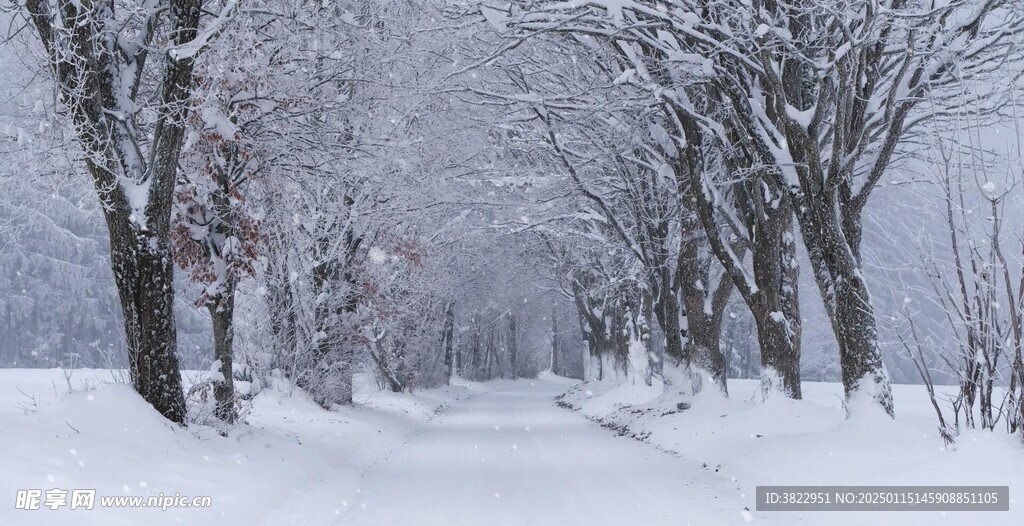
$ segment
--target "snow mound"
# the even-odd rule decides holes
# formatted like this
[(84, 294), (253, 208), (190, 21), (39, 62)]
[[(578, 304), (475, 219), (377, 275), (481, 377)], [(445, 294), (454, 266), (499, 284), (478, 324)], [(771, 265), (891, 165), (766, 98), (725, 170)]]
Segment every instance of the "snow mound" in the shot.
[[(193, 424), (186, 429), (166, 421), (128, 385), (109, 382), (108, 371), (77, 371), (68, 394), (60, 370), (0, 370), (0, 467), (0, 493), (13, 502), (18, 489), (51, 490), (96, 489), (95, 509), (17, 510), (12, 505), (0, 507), (0, 525), (31, 524), (35, 526), (93, 525), (262, 524), (333, 524), (341, 501), (359, 503), (359, 475), (447, 405), (474, 393), (467, 387), (449, 387), (417, 391), (415, 395), (377, 391), (369, 379), (357, 378), (356, 405), (329, 412), (319, 407), (301, 391), (282, 381), (266, 388), (255, 397), (245, 421), (224, 437), (211, 427)], [(162, 495), (211, 496), (211, 508), (101, 508), (101, 496), (155, 496)]]
[[(977, 430), (962, 431), (954, 450), (946, 450), (938, 435), (930, 403), (922, 385), (894, 385), (897, 419), (891, 419), (876, 403), (854, 408), (848, 420), (840, 383), (803, 382), (804, 400), (774, 396), (759, 402), (759, 380), (729, 380), (730, 399), (706, 390), (689, 399), (661, 397), (643, 401), (635, 386), (613, 386), (600, 382), (586, 382), (575, 386), (560, 398), (562, 404), (618, 432), (679, 455), (731, 480), (745, 495), (753, 495), (757, 485), (1007, 485), (1013, 488), (1024, 487), (1024, 452), (1014, 436)], [(871, 512), (871, 523), (932, 526), (938, 524), (977, 525), (978, 516), (967, 513), (914, 512)], [(816, 512), (805, 515), (787, 511), (784, 523), (831, 524), (863, 524), (864, 514)], [(1010, 513), (986, 513), (985, 524), (1009, 526), (1019, 521)], [(629, 403), (623, 391), (633, 391), (635, 403)]]

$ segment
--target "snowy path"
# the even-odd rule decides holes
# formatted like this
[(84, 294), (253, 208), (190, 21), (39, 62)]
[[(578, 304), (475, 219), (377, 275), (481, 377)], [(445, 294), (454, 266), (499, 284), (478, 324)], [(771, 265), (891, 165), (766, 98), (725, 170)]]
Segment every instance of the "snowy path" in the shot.
[(742, 499), (734, 484), (691, 463), (632, 440), (619, 437), (576, 414), (554, 405), (553, 397), (565, 389), (565, 384), (539, 380), (513, 382), (462, 402), (429, 423), (365, 474), (359, 488), (358, 502), (347, 502), (338, 525), (412, 525), (421, 526), (567, 524), (595, 525), (628, 524), (660, 525), (745, 524), (743, 508), (753, 499)]

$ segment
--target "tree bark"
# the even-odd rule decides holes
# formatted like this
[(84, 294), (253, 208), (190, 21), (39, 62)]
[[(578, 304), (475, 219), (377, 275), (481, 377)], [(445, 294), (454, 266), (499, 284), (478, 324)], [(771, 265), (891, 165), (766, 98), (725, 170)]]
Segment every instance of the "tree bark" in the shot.
[(665, 354), (679, 363), (690, 361), (684, 350), (684, 340), (687, 336), (686, 331), (681, 327), (680, 318), (686, 314), (680, 311), (681, 307), (672, 269), (666, 267), (659, 272), (661, 281), (654, 307), (655, 316), (662, 330), (665, 340)]
[(517, 365), (518, 355), (517, 337), (518, 339), (517, 322), (517, 318), (515, 314), (511, 313), (509, 315), (508, 338), (508, 347), (510, 359), (511, 378), (513, 379), (518, 378), (518, 370)]
[(561, 350), (560, 346), (557, 313), (554, 304), (552, 304), (551, 315), (552, 324), (551, 331), (551, 359), (550, 364), (552, 373), (558, 375), (563, 375), (560, 369), (560, 359), (559, 355)]
[(453, 300), (448, 302), (445, 311), (445, 319), (442, 331), (442, 347), (444, 354), (444, 362), (446, 374), (445, 382), (449, 385), (456, 372), (456, 358), (454, 350), (455, 348), (454, 344), (455, 302)]
[(231, 284), (225, 293), (208, 302), (207, 306), (213, 322), (214, 344), (214, 359), (220, 363), (220, 371), (224, 379), (213, 382), (214, 392), (214, 397), (216, 401), (215, 416), (221, 420), (232, 424), (237, 416), (234, 403), (235, 396), (233, 382), (233, 349), (234, 329), (233, 325), (234, 305), (234, 284)]
[(651, 347), (652, 343), (650, 322), (653, 312), (653, 295), (647, 290), (639, 290), (634, 294), (640, 297), (632, 300), (630, 308), (627, 312), (627, 328), (629, 332), (629, 337), (627, 342), (629, 357), (633, 374), (641, 376), (646, 385), (651, 386), (655, 366), (654, 355)]
[(689, 362), (708, 374), (715, 385), (723, 394), (728, 395), (726, 365), (720, 342), (722, 316), (734, 286), (728, 275), (724, 274), (714, 283), (710, 272), (711, 258), (703, 254), (707, 251), (706, 235), (701, 235), (704, 230), (696, 214), (691, 211), (685, 211), (681, 221), (683, 234), (678, 261), (678, 283), (686, 316), (686, 350), (683, 354)]
[(837, 341), (840, 341), (841, 364), (844, 389), (847, 399), (851, 399), (860, 391), (871, 397), (889, 414), (893, 415), (893, 404), (890, 381), (881, 356), (874, 314), (865, 284), (860, 276), (860, 268), (839, 275), (841, 282), (835, 285)]
[(747, 222), (751, 227), (751, 249), (756, 290), (744, 295), (756, 323), (761, 359), (761, 394), (766, 398), (774, 392), (780, 392), (787, 397), (797, 399), (802, 397), (800, 375), (800, 351), (801, 321), (799, 311), (798, 288), (799, 268), (796, 262), (793, 212), (788, 200), (780, 193), (777, 206), (771, 206), (762, 199), (762, 185), (769, 184), (758, 179), (749, 185), (745, 196), (748, 207)]
[(797, 215), (816, 279), (838, 343), (845, 396), (849, 402), (859, 391), (869, 396), (892, 417), (894, 411), (890, 380), (881, 355), (875, 317), (859, 260), (859, 245), (847, 245), (836, 212), (825, 205), (824, 213), (805, 208)]
[(163, 416), (176, 423), (185, 423), (186, 412), (179, 366), (176, 354), (176, 335), (174, 309), (174, 271), (169, 252), (169, 239), (164, 239), (163, 250), (153, 253), (148, 238), (135, 236), (134, 228), (125, 221), (112, 220), (108, 215), (108, 224), (111, 228), (111, 260), (123, 313), (130, 375), (134, 389)]

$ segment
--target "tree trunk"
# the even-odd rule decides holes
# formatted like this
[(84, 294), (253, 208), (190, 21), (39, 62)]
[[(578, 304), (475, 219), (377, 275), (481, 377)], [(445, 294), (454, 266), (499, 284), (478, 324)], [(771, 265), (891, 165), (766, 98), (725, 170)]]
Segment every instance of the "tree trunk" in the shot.
[(761, 392), (763, 399), (778, 391), (789, 398), (800, 399), (802, 395), (800, 380), (800, 350), (801, 322), (799, 314), (798, 286), (799, 270), (796, 259), (792, 208), (783, 193), (774, 207), (764, 202), (762, 188), (770, 188), (770, 181), (755, 180), (744, 196), (747, 206), (747, 221), (751, 226), (752, 265), (756, 290), (743, 295), (753, 315), (757, 329), (761, 358)]
[(689, 361), (685, 354), (683, 341), (686, 336), (685, 332), (680, 325), (680, 317), (685, 314), (680, 312), (681, 305), (672, 275), (672, 268), (664, 268), (659, 272), (661, 281), (654, 307), (656, 318), (665, 338), (665, 354), (678, 362)]
[(866, 287), (860, 276), (860, 268), (855, 268), (837, 276), (835, 291), (835, 326), (837, 330), (836, 336), (840, 347), (840, 361), (845, 394), (848, 401), (853, 399), (858, 393), (870, 396), (891, 416), (893, 415), (893, 402), (889, 377), (883, 362), (879, 345), (875, 318)]
[(645, 384), (651, 387), (655, 365), (655, 355), (652, 348), (651, 327), (650, 323), (653, 315), (653, 296), (648, 290), (641, 290), (640, 295), (640, 307), (638, 315), (634, 315), (633, 324), (635, 335), (631, 345), (638, 345), (643, 353), (642, 357), (636, 357), (638, 363), (643, 369), (642, 375)]
[(213, 382), (214, 392), (214, 397), (216, 401), (215, 416), (221, 420), (232, 424), (237, 416), (234, 403), (233, 370), (233, 344), (234, 334), (233, 325), (234, 303), (234, 287), (232, 283), (224, 294), (211, 299), (207, 304), (213, 323), (214, 343), (214, 357), (220, 364), (220, 371), (224, 379)]
[(314, 292), (320, 300), (314, 310), (315, 325), (319, 339), (315, 347), (317, 376), (313, 384), (305, 386), (312, 391), (317, 402), (325, 408), (329, 408), (334, 404), (350, 404), (352, 400), (352, 370), (350, 350), (344, 347), (342, 331), (343, 296), (345, 292), (340, 290), (340, 264), (332, 259), (321, 263), (314, 269)]
[[(112, 5), (78, 2), (54, 4), (40, 0), (32, 0), (24, 4), (44, 48), (62, 100), (68, 109), (110, 231), (111, 262), (123, 311), (131, 377), (136, 390), (167, 419), (184, 424), (186, 413), (176, 352), (173, 270), (169, 237), (171, 209), (188, 103), (193, 87), (194, 56), (168, 60), (163, 76), (157, 80), (159, 105), (148, 154), (142, 153), (135, 118), (141, 75), (125, 76), (127, 67), (142, 73), (148, 47), (140, 45), (133, 56), (129, 50), (109, 43), (117, 41), (117, 33), (109, 34), (115, 21)], [(179, 47), (196, 39), (201, 11), (200, 0), (171, 0), (169, 4), (170, 38)], [(144, 201), (139, 203), (136, 192), (143, 192)]]
[(444, 362), (446, 374), (445, 383), (450, 384), (451, 379), (456, 375), (456, 358), (454, 350), (454, 329), (455, 315), (454, 311), (455, 301), (449, 301), (446, 305), (444, 326), (442, 330), (442, 347), (444, 354)]
[[(370, 355), (377, 369), (378, 374), (378, 378), (383, 379), (386, 386), (391, 392), (399, 393), (404, 390), (405, 385), (398, 374), (395, 371), (390, 359), (391, 353), (380, 348), (379, 341), (372, 341), (369, 345)], [(351, 397), (351, 390), (349, 395)]]
[(552, 323), (551, 332), (552, 330), (551, 341), (551, 359), (550, 364), (552, 373), (558, 375), (562, 375), (560, 369), (560, 361), (559, 356), (560, 350), (559, 333), (557, 317), (557, 313), (554, 304), (552, 304), (551, 317)]
[(1014, 365), (1015, 375), (1017, 379), (1017, 387), (1021, 390), (1016, 402), (1016, 430), (1020, 433), (1022, 441), (1024, 441), (1024, 364), (1021, 360), (1020, 354), (1018, 354)]
[(176, 332), (174, 310), (174, 273), (169, 251), (169, 239), (156, 243), (162, 250), (153, 251), (148, 238), (137, 236), (126, 218), (119, 221), (108, 213), (107, 218), (111, 233), (111, 261), (123, 312), (130, 375), (135, 390), (162, 415), (175, 423), (185, 423), (186, 411), (176, 350)]
[[(742, 219), (742, 247), (751, 253), (753, 272), (752, 282), (743, 266), (743, 256), (718, 228), (716, 216), (722, 213), (719, 208), (731, 206), (711, 198), (712, 192), (704, 181), (696, 155), (690, 151), (689, 181), (694, 189), (696, 211), (705, 230), (710, 247), (744, 301), (755, 321), (761, 357), (761, 397), (766, 398), (773, 392), (780, 392), (791, 398), (800, 398), (800, 323), (797, 290), (799, 271), (795, 258), (795, 243), (793, 235), (793, 211), (787, 191), (762, 173), (734, 186), (732, 203), (738, 211), (733, 216)], [(735, 179), (732, 175), (739, 172), (736, 165), (746, 168), (754, 164), (751, 159), (741, 158), (727, 161), (729, 179)]]
[[(859, 393), (869, 396), (892, 417), (894, 412), (890, 380), (884, 363), (879, 345), (876, 321), (863, 273), (860, 254), (861, 226), (859, 212), (844, 202), (848, 199), (848, 191), (822, 190), (812, 195), (797, 194), (793, 196), (796, 215), (826, 312), (830, 318), (839, 350), (844, 390), (848, 405)], [(816, 180), (824, 180), (824, 176), (814, 171)], [(799, 164), (806, 154), (801, 154), (795, 158)], [(831, 174), (830, 179), (839, 178), (838, 174)], [(812, 168), (821, 169), (818, 165), (811, 163)]]
[[(722, 394), (728, 395), (724, 357), (721, 351), (719, 339), (721, 326), (720, 318), (700, 316), (696, 323), (689, 323), (687, 345), (689, 349), (688, 354), (696, 368), (708, 374), (710, 380)], [(687, 312), (694, 312), (691, 308)]]
[(760, 389), (762, 398), (769, 398), (773, 392), (780, 392), (788, 398), (801, 399), (801, 387), (799, 369), (799, 361), (793, 358), (800, 352), (794, 347), (790, 332), (789, 325), (786, 319), (766, 313), (761, 313), (754, 316), (757, 328), (761, 359), (761, 384)]
[(703, 231), (698, 217), (691, 211), (682, 222), (684, 235), (681, 243), (678, 264), (678, 285), (681, 293), (683, 310), (686, 314), (686, 348), (684, 355), (690, 363), (709, 375), (711, 381), (723, 394), (728, 395), (726, 368), (720, 341), (722, 316), (734, 286), (728, 275), (724, 275), (714, 284), (710, 272), (711, 258), (705, 254), (707, 247), (699, 236), (693, 234)]
[(513, 379), (518, 378), (518, 373), (517, 362), (518, 356), (517, 339), (518, 335), (517, 330), (517, 322), (516, 315), (509, 313), (509, 325), (508, 329), (509, 333), (508, 338), (508, 345), (510, 360), (511, 378)]

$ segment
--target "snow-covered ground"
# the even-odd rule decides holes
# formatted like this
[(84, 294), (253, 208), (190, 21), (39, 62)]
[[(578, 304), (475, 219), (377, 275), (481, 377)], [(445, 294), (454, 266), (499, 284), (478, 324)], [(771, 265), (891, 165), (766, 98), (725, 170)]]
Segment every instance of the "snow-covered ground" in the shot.
[[(846, 420), (841, 383), (803, 382), (803, 401), (776, 398), (764, 403), (752, 403), (760, 383), (755, 380), (729, 380), (730, 399), (705, 391), (684, 411), (660, 401), (661, 387), (611, 382), (590, 382), (576, 386), (561, 399), (563, 404), (626, 435), (675, 453), (735, 482), (735, 487), (752, 502), (757, 485), (1005, 485), (1010, 487), (1010, 512), (806, 512), (761, 512), (759, 518), (782, 524), (977, 525), (1022, 525), (1021, 507), (1024, 503), (1024, 452), (1018, 438), (1001, 431), (964, 430), (953, 447), (947, 451), (938, 435), (935, 415), (923, 385), (894, 385), (896, 420), (865, 407)], [(936, 386), (940, 397), (953, 393), (956, 388)]]
[(744, 523), (745, 503), (730, 481), (702, 470), (694, 463), (632, 440), (623, 440), (603, 428), (554, 405), (553, 398), (568, 387), (564, 380), (552, 379), (488, 382), (488, 392), (456, 405), (450, 413), (438, 418), (408, 445), (396, 451), (380, 469), (371, 470), (361, 484), (366, 506), (349, 510), (338, 525), (509, 526), (546, 525), (699, 525)]
[[(424, 391), (411, 395), (379, 391), (364, 379), (357, 385), (356, 406), (334, 412), (324, 411), (296, 390), (266, 389), (256, 397), (244, 424), (224, 438), (208, 427), (194, 425), (186, 430), (166, 422), (125, 384), (112, 384), (108, 370), (77, 370), (70, 382), (75, 391), (68, 394), (67, 383), (59, 370), (0, 369), (0, 503), (0, 526), (93, 525), (241, 525), (336, 524), (347, 506), (360, 506), (359, 475), (388, 454), (447, 405), (472, 395), (481, 388), (470, 385)], [(97, 489), (95, 509), (14, 510), (15, 498), (18, 489)], [(99, 507), (100, 495), (158, 495), (211, 496), (211, 508), (130, 509)]]
[[(732, 400), (703, 394), (689, 409), (666, 415), (664, 409), (644, 411), (658, 390), (630, 385), (579, 384), (548, 375), (536, 380), (498, 381), (419, 391), (412, 395), (381, 392), (363, 378), (357, 387), (356, 406), (327, 413), (298, 392), (281, 386), (260, 392), (242, 424), (225, 437), (202, 425), (183, 430), (164, 421), (125, 385), (102, 383), (111, 377), (107, 371), (76, 370), (69, 387), (58, 370), (0, 370), (0, 500), (0, 525), (319, 525), (592, 525), (867, 524), (932, 525), (1019, 524), (1018, 502), (1024, 483), (1024, 450), (1004, 433), (964, 432), (954, 452), (942, 450), (922, 387), (896, 385), (897, 421), (866, 414), (846, 421), (837, 384), (804, 383), (806, 401), (749, 402), (757, 383), (731, 380)], [(974, 484), (1011, 486), (1011, 511), (967, 514), (934, 512), (806, 513), (753, 511), (755, 485)], [(163, 494), (212, 497), (211, 508), (128, 509), (109, 508), (14, 510), (17, 489), (97, 489), (97, 496)], [(644, 444), (584, 418), (600, 419), (650, 443)], [(571, 388), (564, 401), (577, 407), (577, 412), (555, 406), (554, 397)]]

